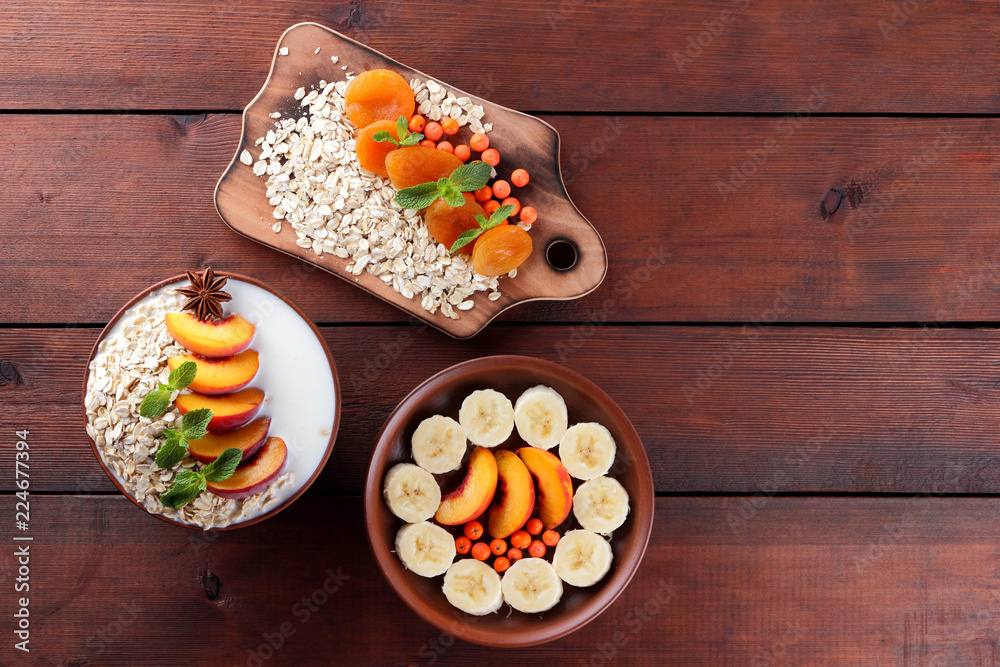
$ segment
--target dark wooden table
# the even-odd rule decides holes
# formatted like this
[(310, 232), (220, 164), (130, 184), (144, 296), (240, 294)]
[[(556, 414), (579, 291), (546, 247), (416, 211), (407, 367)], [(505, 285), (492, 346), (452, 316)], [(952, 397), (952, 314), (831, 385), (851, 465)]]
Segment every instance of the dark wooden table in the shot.
[[(51, 665), (490, 664), (1000, 665), (1000, 336), (993, 324), (1000, 319), (1000, 9), (996, 2), (679, 0), (671, 2), (593, 0), (457, 2), (7, 0), (0, 11), (0, 231), (0, 484), (6, 540), (0, 565), (3, 594), (1, 663)], [(215, 213), (211, 193), (238, 140), (241, 109), (259, 90), (280, 32), (304, 19), (323, 23), (457, 86), (544, 118), (561, 131), (568, 189), (604, 237), (612, 264), (605, 285), (584, 300), (517, 307), (472, 340), (459, 342), (409, 324), (405, 315), (349, 285), (230, 233)], [(401, 605), (373, 563), (361, 518), (361, 478), (375, 434), (392, 407), (423, 378), (455, 362), (500, 351), (558, 360), (603, 386), (631, 416), (648, 449), (657, 491), (656, 522), (643, 567), (620, 599), (586, 629), (541, 648), (490, 651), (444, 636)], [(247, 530), (205, 535), (157, 522), (120, 496), (93, 459), (80, 418), (80, 386), (88, 353), (102, 326), (133, 293), (167, 276), (207, 265), (260, 278), (296, 301), (321, 328), (337, 362), (344, 391), (342, 428), (330, 461), (309, 493), (281, 515)], [(14, 445), (20, 430), (31, 431), (31, 653), (15, 651)], [(401, 356), (390, 373), (377, 373), (367, 352), (382, 349)]]

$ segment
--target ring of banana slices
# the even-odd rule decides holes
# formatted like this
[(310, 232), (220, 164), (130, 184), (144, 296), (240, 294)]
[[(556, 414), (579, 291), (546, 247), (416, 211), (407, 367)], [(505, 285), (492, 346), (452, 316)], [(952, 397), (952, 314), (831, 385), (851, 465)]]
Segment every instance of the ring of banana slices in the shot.
[[(619, 481), (608, 476), (618, 452), (613, 434), (598, 422), (569, 423), (569, 412), (564, 398), (553, 388), (541, 385), (526, 389), (513, 403), (504, 393), (488, 388), (475, 391), (464, 398), (456, 419), (438, 413), (419, 422), (410, 439), (412, 462), (401, 462), (391, 467), (384, 479), (383, 497), (390, 511), (404, 522), (396, 535), (395, 550), (404, 567), (418, 575), (431, 578), (443, 575), (443, 593), (452, 605), (471, 616), (497, 612), (504, 603), (523, 613), (538, 614), (554, 608), (562, 598), (564, 584), (581, 588), (596, 585), (612, 568), (613, 552), (609, 536), (625, 522), (630, 510), (628, 493)], [(472, 445), (486, 449), (487, 458), (493, 458), (492, 449), (508, 443), (516, 429), (516, 439), (542, 451), (557, 448), (558, 456), (547, 452), (544, 459), (563, 469), (559, 478), (564, 480), (566, 493), (572, 490), (572, 514), (579, 528), (568, 529), (555, 546), (550, 562), (544, 558), (524, 557), (514, 562), (501, 574), (484, 561), (458, 557), (453, 524), (441, 518), (442, 492), (437, 477), (461, 468)], [(434, 518), (441, 519), (448, 527), (440, 526)], [(535, 485), (541, 483), (532, 472)]]

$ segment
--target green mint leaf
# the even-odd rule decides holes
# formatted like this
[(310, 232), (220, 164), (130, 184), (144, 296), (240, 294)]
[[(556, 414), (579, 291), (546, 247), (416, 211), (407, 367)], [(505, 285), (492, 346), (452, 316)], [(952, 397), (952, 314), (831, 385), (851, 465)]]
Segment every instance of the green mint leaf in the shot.
[(420, 133), (410, 133), (399, 143), (400, 147), (404, 147), (411, 146), (419, 144), (420, 141), (424, 140), (424, 135)]
[(169, 389), (165, 389), (162, 386), (149, 392), (144, 398), (140, 406), (140, 415), (147, 418), (152, 419), (160, 417), (167, 409), (170, 403), (170, 397), (171, 393)]
[(454, 208), (459, 208), (465, 205), (465, 198), (463, 197), (461, 192), (450, 192), (443, 197), (447, 203)]
[(481, 235), (485, 230), (481, 228), (472, 228), (462, 232), (451, 247), (450, 252), (453, 254)]
[(183, 436), (188, 440), (199, 439), (205, 437), (207, 426), (213, 416), (212, 411), (207, 408), (203, 408), (190, 411), (184, 414), (181, 425)]
[(463, 206), (465, 202), (461, 192), (447, 179), (444, 178), (438, 181), (438, 189), (441, 195), (449, 205), (456, 208)]
[(183, 506), (195, 498), (206, 486), (205, 477), (198, 472), (187, 470), (182, 470), (177, 473), (171, 486), (160, 498), (161, 503), (166, 507), (176, 509)]
[(194, 381), (197, 371), (197, 364), (191, 360), (183, 363), (171, 372), (168, 379), (168, 383), (171, 388), (175, 390), (180, 390), (186, 388)]
[(399, 205), (404, 208), (417, 210), (425, 208), (431, 205), (440, 195), (437, 183), (433, 182), (426, 182), (400, 190), (394, 200)]
[(397, 135), (400, 141), (402, 141), (406, 139), (409, 132), (407, 119), (403, 116), (400, 116), (396, 123)]
[(455, 169), (448, 178), (451, 184), (460, 191), (467, 192), (471, 192), (480, 189), (485, 186), (491, 174), (492, 169), (491, 165), (480, 160), (465, 164)]
[(377, 142), (388, 142), (398, 146), (401, 144), (394, 138), (393, 138), (389, 132), (385, 130), (381, 130), (372, 135), (372, 139)]
[(242, 459), (243, 450), (235, 448), (228, 448), (221, 453), (215, 461), (202, 468), (201, 472), (208, 481), (217, 482), (225, 480), (229, 478), (233, 475)]
[(481, 215), (477, 214), (473, 217), (481, 229), (487, 229), (486, 225), (488, 224), (487, 219)]
[(497, 209), (490, 217), (483, 229), (486, 230), (491, 229), (499, 225), (504, 223), (513, 212), (514, 208), (513, 205), (505, 205)]
[(162, 469), (170, 469), (177, 465), (183, 458), (187, 450), (188, 444), (182, 433), (173, 429), (167, 429), (164, 431), (165, 441), (158, 450), (155, 459), (156, 465)]

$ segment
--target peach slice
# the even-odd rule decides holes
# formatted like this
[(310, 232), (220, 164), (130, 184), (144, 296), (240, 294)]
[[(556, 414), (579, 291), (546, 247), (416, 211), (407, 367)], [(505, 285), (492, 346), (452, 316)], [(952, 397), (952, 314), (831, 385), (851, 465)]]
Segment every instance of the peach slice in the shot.
[(535, 487), (527, 467), (515, 453), (508, 450), (495, 451), (498, 473), (498, 492), (502, 494), (500, 502), (489, 509), (489, 534), (494, 538), (506, 538), (524, 526), (531, 516), (535, 506)]
[(182, 415), (190, 410), (206, 408), (212, 410), (213, 416), (207, 428), (211, 432), (227, 432), (244, 426), (256, 416), (262, 405), (265, 395), (262, 390), (254, 388), (247, 388), (235, 393), (219, 396), (206, 396), (194, 393), (180, 395), (176, 400), (176, 406)]
[(207, 433), (204, 438), (188, 441), (188, 451), (196, 460), (206, 463), (212, 462), (224, 451), (229, 448), (238, 448), (243, 451), (242, 460), (247, 461), (256, 454), (266, 441), (271, 421), (269, 417), (263, 417), (255, 420), (243, 427), (226, 433)]
[(496, 457), (487, 449), (476, 445), (470, 455), (466, 476), (456, 490), (443, 497), (434, 518), (442, 525), (460, 525), (479, 517), (489, 506), (496, 492), (498, 471)]
[(258, 352), (252, 350), (247, 350), (234, 356), (215, 359), (210, 359), (191, 354), (179, 355), (170, 359), (167, 364), (172, 371), (185, 362), (194, 362), (197, 366), (196, 378), (189, 387), (192, 391), (207, 395), (216, 395), (232, 393), (243, 388), (253, 380), (259, 368)]
[(558, 457), (550, 452), (533, 447), (524, 447), (517, 450), (517, 454), (536, 481), (538, 498), (538, 514), (546, 529), (552, 529), (564, 522), (572, 509), (573, 495), (572, 481), (567, 471)]
[(236, 313), (222, 320), (203, 321), (189, 313), (166, 313), (166, 326), (176, 342), (195, 353), (208, 358), (228, 357), (242, 352), (248, 348), (255, 333), (255, 326)]
[(217, 482), (207, 482), (207, 489), (211, 492), (224, 498), (239, 499), (254, 495), (264, 490), (281, 472), (287, 459), (287, 449), (283, 440), (278, 437), (269, 437), (256, 457), (249, 463), (241, 465), (232, 476), (225, 480)]

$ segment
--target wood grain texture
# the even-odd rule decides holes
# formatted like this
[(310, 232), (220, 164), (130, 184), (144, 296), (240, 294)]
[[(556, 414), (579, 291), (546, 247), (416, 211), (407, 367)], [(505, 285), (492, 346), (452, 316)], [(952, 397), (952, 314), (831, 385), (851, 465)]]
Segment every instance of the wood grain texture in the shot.
[[(122, 498), (53, 497), (33, 498), (38, 520), (30, 567), (34, 650), (22, 664), (177, 665), (247, 665), (255, 653), (266, 664), (316, 664), (335, 655), (337, 663), (373, 662), (372, 646), (378, 646), (378, 664), (555, 664), (759, 665), (846, 664), (994, 664), (1000, 657), (996, 642), (1000, 523), (995, 499), (780, 498), (745, 511), (742, 499), (658, 498), (654, 533), (645, 560), (625, 593), (601, 616), (579, 632), (545, 646), (519, 650), (490, 650), (457, 641), (426, 624), (399, 601), (374, 565), (364, 534), (360, 499), (307, 497), (276, 518), (245, 530), (205, 536), (153, 520)], [(7, 549), (0, 558), (4, 578), (13, 577), (13, 558)], [(317, 517), (336, 517), (336, 529), (316, 529)], [(177, 641), (178, 637), (199, 636), (210, 627), (214, 641)], [(5, 496), (0, 506), (11, 512), (13, 497)], [(268, 638), (281, 649), (268, 652)]]
[[(1000, 188), (999, 120), (985, 119), (808, 118), (795, 127), (783, 118), (724, 118), (546, 117), (561, 131), (569, 194), (602, 235), (610, 258), (609, 276), (597, 291), (578, 301), (523, 305), (500, 317), (504, 321), (719, 321), (986, 321), (1000, 319), (1000, 200), (987, 194)], [(10, 176), (0, 230), (14, 241), (0, 274), (0, 322), (105, 322), (129, 296), (163, 277), (208, 264), (257, 277), (284, 293), (318, 322), (405, 322), (404, 315), (357, 289), (296, 260), (258, 246), (229, 231), (212, 207), (212, 188), (232, 156), (241, 129), (238, 116), (224, 115), (182, 119), (156, 116), (0, 116), (0, 141)], [(734, 177), (735, 192), (720, 193)], [(106, 270), (112, 255), (116, 270)]]
[[(311, 247), (299, 248), (297, 232), (287, 222), (277, 235), (272, 229), (274, 206), (269, 202), (265, 181), (237, 158), (243, 151), (252, 155), (255, 162), (262, 153), (256, 141), (274, 128), (273, 111), (303, 113), (293, 98), (299, 88), (313, 89), (321, 81), (344, 81), (343, 73), (325, 54), (338, 52), (341, 66), (358, 73), (385, 68), (402, 75), (404, 80), (434, 80), (319, 25), (312, 23), (293, 26), (281, 36), (278, 49), (288, 49), (288, 56), (276, 54), (267, 82), (243, 114), (243, 135), (230, 164), (218, 184), (214, 200), (220, 216), (235, 231), (266, 246), (297, 257), (335, 275), (456, 338), (472, 337), (504, 310), (529, 300), (572, 300), (592, 292), (604, 279), (608, 262), (604, 244), (593, 227), (568, 198), (559, 167), (559, 136), (549, 124), (472, 95), (472, 102), (482, 106), (494, 127), (490, 146), (507, 158), (507, 164), (497, 164), (497, 178), (510, 178), (513, 163), (531, 173), (531, 183), (517, 195), (545, 213), (545, 224), (534, 227), (530, 235), (533, 252), (518, 268), (517, 280), (502, 280), (500, 297), (491, 301), (484, 290), (469, 297), (474, 306), (454, 320), (439, 311), (431, 314), (420, 305), (420, 297), (407, 298), (374, 274), (366, 271), (357, 276), (350, 271), (353, 260), (340, 258), (328, 252), (318, 256)], [(571, 243), (579, 258), (572, 267), (557, 269), (545, 259), (551, 243)], [(456, 144), (469, 142), (473, 132), (467, 126), (451, 140)], [(471, 95), (439, 80), (435, 81), (459, 98)]]
[[(608, 393), (631, 419), (646, 446), (657, 492), (718, 492), (769, 495), (782, 492), (1000, 493), (1000, 457), (996, 445), (1000, 391), (1000, 333), (994, 330), (813, 328), (621, 327), (611, 325), (591, 330), (553, 326), (492, 326), (474, 340), (455, 342), (433, 330), (416, 326), (322, 328), (338, 368), (343, 394), (342, 426), (330, 460), (313, 487), (321, 493), (360, 494), (368, 454), (387, 415), (410, 390), (434, 373), (460, 361), (495, 352), (530, 355), (557, 361), (589, 378)], [(0, 359), (16, 366), (24, 384), (0, 386), (0, 429), (30, 428), (38, 457), (37, 491), (85, 493), (114, 491), (92, 456), (83, 428), (79, 392), (85, 361), (98, 332), (93, 330), (0, 330)], [(11, 448), (0, 449), (0, 490), (13, 491)]]
[[(167, 3), (16, 0), (6, 3), (2, 23), (4, 80), (0, 83), (0, 109), (242, 109), (264, 81), (273, 46), (285, 27), (303, 21), (317, 21), (372, 46), (405, 63), (507, 106), (536, 111), (624, 111), (792, 112), (804, 106), (815, 87), (825, 86), (831, 97), (824, 110), (846, 112), (995, 112), (1000, 110), (1000, 86), (991, 72), (1000, 55), (998, 6), (984, 0), (935, 3), (870, 3), (857, 0), (811, 0), (790, 5), (777, 1), (721, 0), (666, 3), (644, 0), (629, 3), (627, 10), (612, 0), (539, 3), (516, 0), (427, 3), (397, 0), (391, 2), (298, 0), (276, 4), (259, 0), (177, 0)], [(469, 49), (469, 32), (503, 35), (503, 40), (477, 40), (477, 49)]]

